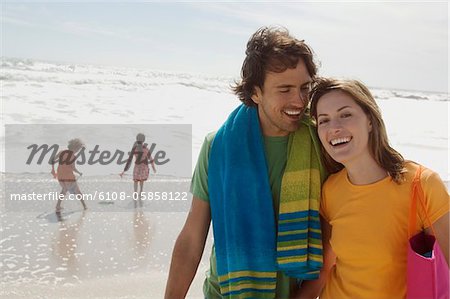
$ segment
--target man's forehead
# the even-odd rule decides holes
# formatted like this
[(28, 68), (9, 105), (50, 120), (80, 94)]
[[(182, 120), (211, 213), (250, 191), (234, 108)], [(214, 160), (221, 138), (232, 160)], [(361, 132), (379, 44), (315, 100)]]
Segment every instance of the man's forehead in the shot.
[(303, 72), (297, 69), (288, 69), (285, 71), (280, 73), (272, 72), (267, 72), (265, 79), (264, 85), (276, 86), (283, 85), (295, 85), (295, 86), (308, 84), (312, 83), (312, 79), (307, 70)]
[(310, 78), (310, 76), (307, 68), (303, 60), (299, 60), (296, 66), (294, 67), (284, 69), (283, 71), (267, 70), (265, 78), (271, 78), (274, 80), (281, 80), (287, 77), (292, 77), (290, 76), (296, 75), (300, 77)]

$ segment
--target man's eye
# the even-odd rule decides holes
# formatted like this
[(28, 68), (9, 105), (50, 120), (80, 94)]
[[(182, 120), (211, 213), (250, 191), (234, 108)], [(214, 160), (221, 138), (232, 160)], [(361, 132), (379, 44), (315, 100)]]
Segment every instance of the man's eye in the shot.
[(312, 90), (312, 86), (314, 86), (310, 83), (304, 85), (300, 88), (303, 90), (307, 92), (310, 92)]
[(279, 91), (282, 93), (287, 93), (291, 90), (287, 89), (284, 89)]

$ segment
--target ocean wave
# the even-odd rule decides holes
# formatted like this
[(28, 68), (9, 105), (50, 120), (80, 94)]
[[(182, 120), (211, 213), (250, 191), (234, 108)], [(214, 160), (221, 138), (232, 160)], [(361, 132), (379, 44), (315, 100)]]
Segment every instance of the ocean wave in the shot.
[(394, 90), (381, 89), (373, 88), (372, 91), (376, 99), (383, 100), (387, 100), (404, 99), (422, 101), (450, 101), (447, 93), (430, 92), (422, 91), (416, 91)]
[[(117, 89), (121, 90), (140, 89), (151, 89), (162, 86), (179, 86), (198, 89), (218, 93), (229, 93), (233, 78), (220, 76), (210, 76), (199, 74), (160, 71), (130, 68), (103, 66), (82, 65), (78, 64), (46, 62), (29, 59), (8, 58), (2, 57), (2, 72), (0, 76), (1, 81), (12, 83), (16, 82), (39, 83), (53, 83), (77, 86), (93, 86)], [(422, 91), (413, 91), (377, 88), (371, 88), (376, 99), (387, 100), (404, 99), (422, 101), (449, 101), (448, 93), (438, 93)]]
[(161, 72), (149, 70), (139, 70), (131, 68), (118, 68), (68, 64), (55, 64), (42, 62), (38, 62), (28, 59), (2, 58), (2, 72), (0, 76), (1, 81), (13, 83), (15, 82), (40, 83), (54, 83), (70, 85), (92, 85), (110, 87), (117, 89), (124, 89), (128, 90), (131, 87), (144, 89), (168, 85), (172, 86), (176, 85), (220, 93), (225, 92), (229, 92), (232, 79), (227, 77), (214, 77), (196, 74), (169, 72)]
[(2, 61), (1, 65), (2, 69), (13, 69), (31, 71), (37, 71), (52, 72), (56, 73), (61, 72), (74, 72), (76, 67), (74, 64), (60, 64), (41, 62), (30, 59), (6, 58), (2, 58)]

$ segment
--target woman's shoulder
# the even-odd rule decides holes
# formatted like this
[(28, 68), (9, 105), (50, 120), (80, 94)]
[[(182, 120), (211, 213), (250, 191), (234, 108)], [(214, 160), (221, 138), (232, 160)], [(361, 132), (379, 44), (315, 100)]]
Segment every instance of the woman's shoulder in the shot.
[(442, 181), (438, 174), (434, 171), (416, 162), (412, 161), (406, 161), (405, 164), (405, 168), (406, 172), (404, 173), (405, 181), (410, 182), (411, 183), (420, 167), (422, 170), (420, 178), (422, 184), (427, 183), (432, 183), (437, 181), (441, 182)]
[(420, 164), (414, 161), (408, 160), (405, 163), (404, 167), (406, 171), (405, 174), (405, 178), (406, 176), (407, 180), (412, 180), (416, 174), (420, 167), (422, 169), (421, 178), (426, 177), (428, 177), (437, 173), (423, 165)]
[(344, 168), (339, 171), (335, 173), (329, 175), (327, 179), (324, 184), (324, 188), (329, 188), (331, 187), (339, 184), (343, 182), (341, 181), (345, 181), (347, 170)]

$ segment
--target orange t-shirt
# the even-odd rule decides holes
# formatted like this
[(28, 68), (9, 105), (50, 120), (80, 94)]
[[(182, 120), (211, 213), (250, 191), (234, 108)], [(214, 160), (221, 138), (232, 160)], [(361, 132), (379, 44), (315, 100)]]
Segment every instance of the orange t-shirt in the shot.
[[(354, 185), (348, 180), (347, 173), (345, 169), (329, 177), (323, 187), (320, 213), (329, 222), (332, 230), (330, 244), (337, 258), (320, 298), (330, 299), (351, 298), (372, 298), (383, 299), (404, 298), (406, 294), (406, 270), (411, 183), (418, 167), (416, 163), (408, 162), (405, 168), (409, 171), (405, 174), (406, 182), (399, 185), (389, 177), (369, 185)], [(432, 223), (449, 212), (449, 194), (444, 184), (437, 174), (428, 169), (424, 169), (421, 178), (421, 182), (425, 197), (425, 203), (428, 215)], [(423, 210), (418, 203), (419, 218), (424, 219)], [(421, 230), (422, 220), (418, 220), (417, 233)], [(430, 226), (423, 219), (425, 228)]]

